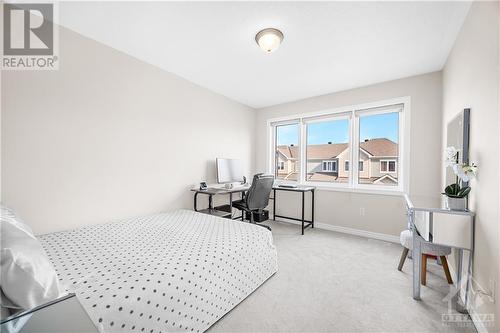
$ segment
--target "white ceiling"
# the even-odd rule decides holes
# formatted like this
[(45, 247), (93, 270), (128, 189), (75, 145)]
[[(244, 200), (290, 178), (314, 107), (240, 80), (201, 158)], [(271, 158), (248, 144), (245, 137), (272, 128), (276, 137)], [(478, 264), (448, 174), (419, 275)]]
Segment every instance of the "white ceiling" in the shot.
[[(470, 6), (469, 2), (203, 2), (60, 2), (60, 24), (89, 37), (185, 78), (195, 83), (247, 105), (258, 108), (419, 74), (440, 70), (443, 66)], [(282, 46), (273, 54), (266, 54), (255, 44), (254, 37), (259, 30), (269, 27), (280, 28), (285, 36)]]

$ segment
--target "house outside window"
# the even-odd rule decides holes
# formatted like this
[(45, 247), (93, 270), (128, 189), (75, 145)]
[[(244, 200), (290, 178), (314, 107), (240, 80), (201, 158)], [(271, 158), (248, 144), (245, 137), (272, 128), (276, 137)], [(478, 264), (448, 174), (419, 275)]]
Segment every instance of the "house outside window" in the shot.
[(344, 107), (340, 109), (299, 115), (269, 120), (268, 125), (270, 129), (269, 143), (277, 155), (271, 155), (270, 169), (277, 175), (277, 181), (284, 180), (293, 181), (299, 184), (354, 189), (362, 189), (377, 191), (407, 191), (407, 159), (409, 159), (409, 133), (404, 129), (409, 128), (409, 97), (392, 100), (386, 105), (382, 102), (360, 107)]
[[(323, 118), (303, 120), (303, 128), (306, 135), (305, 156), (306, 172), (303, 179), (307, 182), (314, 182), (330, 184), (347, 184), (349, 177), (349, 172), (344, 170), (345, 161), (349, 158), (349, 119), (344, 116), (336, 116)], [(331, 137), (327, 141), (326, 137)]]
[(275, 139), (273, 151), (274, 149), (274, 160), (275, 165), (273, 174), (277, 180), (290, 181), (297, 181), (300, 165), (300, 149), (299, 145), (300, 135), (300, 125), (296, 122), (295, 122), (274, 126), (274, 135)]

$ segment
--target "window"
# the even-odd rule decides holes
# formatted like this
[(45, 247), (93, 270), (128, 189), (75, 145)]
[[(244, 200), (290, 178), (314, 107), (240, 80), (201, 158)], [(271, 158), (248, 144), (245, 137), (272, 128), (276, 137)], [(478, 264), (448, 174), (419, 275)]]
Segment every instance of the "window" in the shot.
[[(409, 137), (405, 130), (405, 123), (409, 118), (405, 116), (405, 110), (408, 106), (408, 99), (402, 98), (396, 103), (392, 101), (386, 105), (381, 103), (369, 108), (345, 107), (336, 111), (311, 113), (288, 119), (284, 118), (269, 123), (269, 136), (273, 154), (270, 155), (269, 166), (278, 180), (296, 181), (301, 184), (344, 188), (351, 189), (393, 190), (402, 191), (406, 189), (403, 185), (404, 176), (403, 156), (409, 156), (408, 152), (402, 154), (402, 141)], [(406, 148), (410, 145), (406, 141)]]
[(322, 164), (322, 171), (325, 172), (337, 172), (337, 161), (323, 161)]
[(275, 157), (274, 161), (275, 169), (274, 173), (276, 178), (277, 179), (292, 181), (298, 181), (298, 174), (300, 167), (300, 151), (299, 147), (300, 127), (298, 123), (291, 123), (275, 126), (275, 149), (274, 147)]
[(358, 117), (359, 127), (359, 137), (360, 141), (358, 158), (367, 162), (369, 166), (367, 172), (358, 169), (358, 184), (385, 186), (398, 186), (398, 176), (396, 172), (396, 163), (399, 156), (399, 112), (393, 112), (393, 110), (378, 110), (374, 112), (361, 112)]
[(380, 163), (380, 172), (389, 173), (397, 172), (396, 171), (396, 161), (394, 160), (381, 160)]
[(307, 172), (305, 176), (305, 181), (310, 182), (333, 183), (347, 183), (349, 179), (349, 173), (339, 168), (349, 156), (350, 152), (349, 145), (350, 140), (349, 137), (350, 132), (349, 123), (349, 118), (345, 116), (311, 118), (304, 121), (305, 127), (307, 133), (306, 138), (306, 166)]

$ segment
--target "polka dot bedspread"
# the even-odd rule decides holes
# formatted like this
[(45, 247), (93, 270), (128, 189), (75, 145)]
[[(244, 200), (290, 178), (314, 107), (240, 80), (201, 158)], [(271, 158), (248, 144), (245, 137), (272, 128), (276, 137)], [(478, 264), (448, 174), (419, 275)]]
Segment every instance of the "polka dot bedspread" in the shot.
[(203, 332), (250, 294), (277, 271), (277, 254), (271, 234), (267, 229), (247, 223), (230, 220), (186, 210), (179, 210), (173, 212), (125, 220), (107, 224), (89, 226), (70, 231), (53, 233), (39, 236), (40, 241), (56, 269), (60, 282), (76, 295), (100, 332)]

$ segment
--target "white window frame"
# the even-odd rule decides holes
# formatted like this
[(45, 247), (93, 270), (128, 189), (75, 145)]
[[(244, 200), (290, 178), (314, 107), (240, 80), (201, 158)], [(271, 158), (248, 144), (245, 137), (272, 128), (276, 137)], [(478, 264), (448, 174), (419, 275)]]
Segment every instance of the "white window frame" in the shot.
[[(322, 172), (338, 172), (338, 164), (337, 160), (322, 160)], [(330, 163), (333, 166), (331, 170), (329, 167), (328, 167), (325, 169), (324, 167), (325, 163), (329, 166)]]
[[(381, 159), (380, 162), (380, 173), (389, 174), (393, 173), (397, 173), (397, 160), (395, 159)], [(395, 164), (395, 169), (394, 171), (390, 171), (389, 165), (390, 163), (388, 162), (394, 162)], [(382, 170), (382, 162), (386, 162), (387, 164), (387, 170), (385, 171)]]
[[(341, 191), (395, 195), (401, 195), (409, 192), (409, 180), (410, 138), (411, 98), (407, 96), (370, 103), (349, 106), (276, 118), (268, 119), (267, 124), (268, 131), (267, 140), (267, 171), (274, 175), (275, 141), (275, 125), (299, 124), (299, 143), (300, 161), (298, 181), (282, 180), (276, 180), (277, 183), (293, 183), (301, 185), (312, 185), (322, 190)], [(359, 134), (359, 116), (367, 114), (371, 115), (394, 112), (399, 110), (399, 135), (398, 142), (399, 156), (395, 166), (398, 177), (398, 186), (390, 186), (375, 184), (358, 184), (359, 174), (358, 170), (359, 156)], [(319, 121), (334, 120), (343, 117), (350, 118), (349, 144), (350, 150), (348, 160), (352, 162), (348, 171), (349, 183), (334, 183), (306, 181), (307, 172), (306, 147), (304, 145), (307, 141), (307, 123)]]
[(302, 183), (302, 155), (301, 151), (302, 143), (302, 126), (299, 119), (291, 117), (293, 118), (282, 119), (279, 121), (274, 122), (268, 121), (268, 141), (267, 139), (268, 145), (267, 150), (268, 161), (267, 172), (273, 175), (276, 175), (276, 170), (274, 170), (276, 163), (276, 126), (292, 125), (296, 124), (299, 125), (299, 133), (298, 144), (300, 156), (299, 176), (297, 181), (293, 180), (285, 179), (275, 179), (276, 183), (288, 184), (286, 183), (295, 184)]

